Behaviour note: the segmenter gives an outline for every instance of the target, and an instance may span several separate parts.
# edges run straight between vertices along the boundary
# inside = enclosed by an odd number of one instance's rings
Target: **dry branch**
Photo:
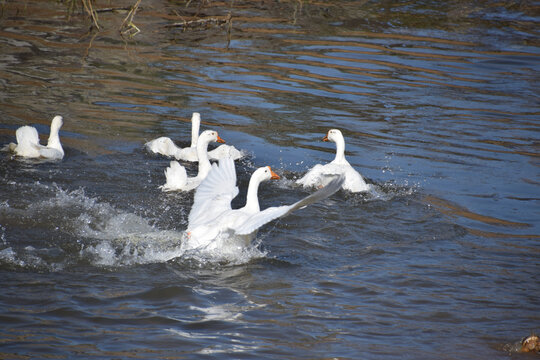
[[[133,23],[133,19],[136,13],[141,2],[141,0],[137,0],[137,2],[132,6],[130,11],[124,20],[120,28],[120,32],[122,35],[126,35],[133,36],[140,32],[139,28]]]
[[[93,22],[93,23],[97,30],[101,30],[100,29],[98,22],[97,12],[93,9],[92,4],[92,0],[82,0],[83,5],[85,9],[85,10],[91,18]]]
[[[183,28],[183,30],[198,28],[202,27],[206,28],[210,26],[216,26],[229,25],[229,29],[232,22],[232,17],[230,13],[225,17],[221,18],[215,17],[192,20],[172,23],[164,26],[168,27]]]
[[[130,10],[134,7],[132,6],[127,6],[123,7],[115,7],[105,8],[95,9],[96,14],[97,13],[114,12],[121,12],[132,11]]]

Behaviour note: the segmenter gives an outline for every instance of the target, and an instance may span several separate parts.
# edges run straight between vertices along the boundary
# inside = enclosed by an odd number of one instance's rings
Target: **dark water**
[[[37,127],[45,142],[52,116],[64,115],[61,137],[67,155],[58,163],[19,161],[1,152],[0,162],[0,358],[111,358],[482,359],[532,358],[517,352],[518,340],[540,329],[540,237],[539,6],[537,2],[455,1],[393,2],[232,2],[233,25],[228,45],[227,27],[183,30],[167,26],[200,10],[199,16],[226,16],[230,4],[145,1],[133,20],[142,32],[124,40],[117,33],[125,14],[99,13],[102,32],[86,34],[90,23],[78,10],[68,19],[65,3],[32,1],[4,3],[0,26],[0,143],[14,142],[15,129],[27,123]],[[215,128],[227,142],[251,154],[236,164],[240,186],[244,191],[252,170],[270,164],[283,178],[261,186],[261,207],[291,203],[310,193],[291,182],[315,164],[332,160],[335,146],[320,141],[329,128],[341,128],[346,138],[348,161],[375,185],[377,192],[362,195],[343,192],[264,227],[252,248],[205,255],[181,251],[180,242],[194,194],[165,194],[160,191],[168,159],[146,153],[143,142],[166,134],[185,147],[190,141],[191,112],[201,112],[204,128]],[[243,190],[233,205],[241,204],[245,196]],[[111,6],[103,0],[96,7]]]

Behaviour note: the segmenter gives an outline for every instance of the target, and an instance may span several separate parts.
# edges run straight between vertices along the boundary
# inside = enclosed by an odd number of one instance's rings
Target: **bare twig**
[[[136,34],[140,32],[140,29],[133,23],[133,19],[136,13],[141,2],[141,0],[137,0],[137,2],[132,6],[130,11],[124,20],[120,28],[120,33],[123,35],[127,35],[131,37],[135,36]]]
[[[170,24],[164,26],[169,27],[183,27],[184,29],[191,28],[195,28],[204,26],[213,25],[219,26],[225,24],[231,23],[231,18],[230,14],[225,18],[206,18],[188,21],[184,20],[181,22],[177,22]]]
[[[196,12],[195,16],[198,16],[200,12],[203,7],[206,0],[200,0],[200,2]]]
[[[68,21],[70,21],[71,17],[72,13],[73,15],[75,4],[75,0],[71,0],[69,1],[68,12]]]
[[[99,23],[98,25],[98,20],[96,11],[93,10],[92,5],[92,0],[82,0],[83,5],[85,9],[85,10],[92,19],[94,26],[99,30],[100,30]]]
[[[85,53],[83,57],[83,61],[86,62],[87,58],[88,58],[90,49],[92,48],[93,42],[96,37],[98,34],[98,32],[95,32],[92,36],[89,43],[87,48],[86,49]]]
[[[232,24],[232,15],[230,11],[227,16],[227,21],[228,25],[227,32],[227,51],[229,48],[231,40]]]
[[[4,14],[4,9],[6,4],[6,0],[3,0],[2,2],[0,14],[0,19],[3,18]]]
[[[127,6],[125,7],[113,7],[105,8],[95,9],[95,12],[100,13],[109,12],[113,12],[124,11],[122,12],[128,11],[132,11],[130,10],[134,7],[132,6]]]
[[[297,16],[302,10],[303,4],[302,0],[297,0],[298,4],[295,3],[294,7],[293,18],[293,22],[291,22],[295,25],[297,21]]]

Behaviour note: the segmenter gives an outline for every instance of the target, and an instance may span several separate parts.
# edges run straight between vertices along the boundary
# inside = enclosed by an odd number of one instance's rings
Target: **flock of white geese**
[[[270,221],[287,215],[296,210],[332,195],[341,188],[351,192],[360,192],[369,191],[371,187],[364,179],[348,162],[345,157],[345,140],[339,129],[330,129],[322,141],[330,141],[336,143],[336,155],[334,160],[325,165],[317,164],[302,177],[296,180],[296,184],[318,190],[294,204],[260,209],[258,195],[259,183],[280,177],[268,166],[262,167],[253,172],[249,182],[245,206],[232,210],[231,203],[239,192],[234,161],[243,157],[244,153],[229,145],[221,145],[212,151],[208,151],[209,142],[225,143],[215,130],[205,130],[199,135],[201,118],[199,113],[193,113],[191,147],[179,148],[169,137],[160,137],[144,144],[148,151],[175,158],[165,172],[166,183],[159,187],[164,191],[188,191],[195,190],[194,200],[188,219],[188,225],[185,236],[189,248],[215,248],[218,243],[217,239],[235,240],[239,245],[248,246],[255,237],[259,228]],[[3,149],[23,158],[37,158],[55,160],[60,160],[65,156],[59,137],[59,131],[63,123],[62,116],[55,116],[52,121],[47,145],[40,145],[37,129],[30,126],[22,126],[16,130],[16,143],[7,144]],[[185,169],[177,160],[198,162],[198,174],[194,177],[188,177]],[[212,165],[209,160],[217,160]]]

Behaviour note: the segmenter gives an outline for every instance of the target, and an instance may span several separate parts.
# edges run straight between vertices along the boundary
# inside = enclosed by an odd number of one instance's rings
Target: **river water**
[[[61,162],[24,161],[0,152],[0,359],[52,358],[247,359],[490,359],[531,358],[518,352],[520,339],[540,329],[540,187],[539,8],[537,2],[457,1],[393,2],[389,1],[281,2],[272,1],[192,2],[143,1],[132,22],[141,30],[133,37],[118,35],[125,13],[99,12],[100,32],[87,32],[91,24],[78,3],[69,17],[68,3],[32,0],[3,3],[0,29],[0,144],[15,141],[15,130],[26,123],[37,127],[45,143],[53,115],[65,117],[60,134],[66,155]],[[347,160],[373,184],[375,191],[363,195],[342,192],[263,227],[252,247],[206,254],[182,251],[181,241],[194,193],[161,193],[170,159],[145,152],[144,142],[160,136],[169,136],[180,146],[189,146],[191,113],[200,111],[204,129],[216,129],[224,140],[249,154],[236,164],[241,195],[232,204],[241,206],[250,174],[259,166],[270,165],[283,178],[261,185],[259,196],[262,208],[291,203],[311,193],[292,182],[315,164],[332,161],[336,145],[320,141],[331,127],[344,131]],[[203,18],[224,19],[230,10],[233,19],[231,29],[208,20],[205,27],[181,29],[182,21]],[[131,5],[127,2],[97,1],[95,8]],[[196,164],[186,164],[189,173],[196,173]]]

